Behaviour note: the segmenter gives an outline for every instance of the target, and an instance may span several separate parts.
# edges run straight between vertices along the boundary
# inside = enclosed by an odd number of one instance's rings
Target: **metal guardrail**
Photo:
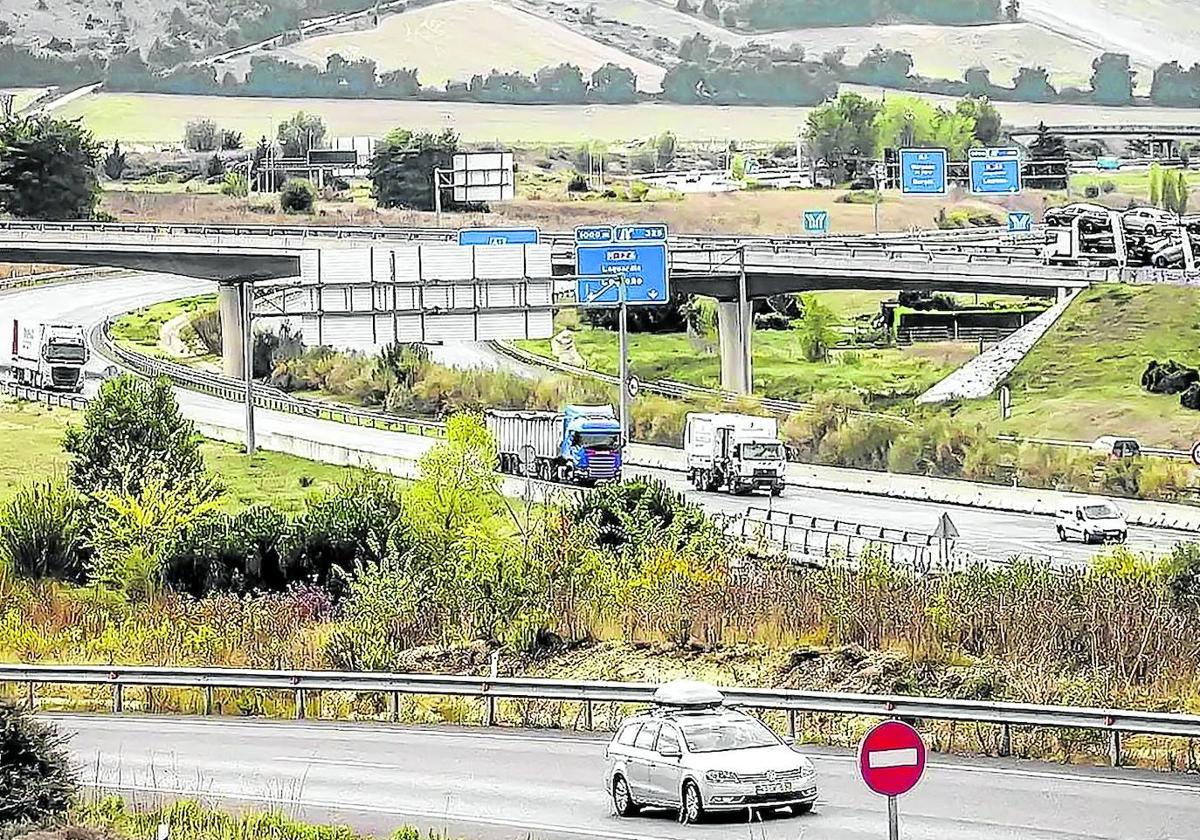
[[[446,427],[443,423],[394,416],[329,402],[294,397],[276,389],[256,383],[253,387],[254,406],[269,410],[317,419],[326,419],[348,424],[426,436],[442,436]],[[239,380],[137,353],[121,346],[111,339],[110,331],[111,319],[100,326],[92,341],[105,357],[147,378],[165,377],[175,385],[232,402],[242,402],[245,398],[245,382]]]
[[[909,565],[925,573],[933,569],[935,557],[941,547],[941,540],[929,534],[868,524],[751,507],[740,521],[739,536],[748,543],[764,541],[776,547],[784,553],[803,562],[815,560],[850,559],[869,549],[884,550],[892,562]]]
[[[85,409],[90,401],[87,397],[80,394],[49,391],[11,382],[0,382],[0,392],[7,394],[18,399],[34,402],[38,402],[55,407],[64,407],[76,410]]]
[[[270,690],[294,692],[296,717],[304,717],[306,693],[326,691],[372,692],[392,695],[392,716],[397,717],[401,695],[426,695],[482,698],[488,705],[487,724],[495,723],[495,700],[512,699],[581,703],[585,705],[584,727],[592,728],[591,706],[596,703],[650,704],[657,684],[367,672],[284,671],[214,668],[0,664],[0,682],[25,685],[30,706],[36,707],[36,685],[43,684],[109,687],[112,694],[112,711],[118,715],[124,708],[124,688],[137,686],[192,688],[204,690],[206,715],[214,712],[213,691],[217,689]],[[788,712],[790,732],[795,733],[796,713],[803,712],[982,723],[1003,726],[1002,755],[1011,743],[1010,726],[1087,729],[1109,733],[1113,764],[1119,764],[1121,735],[1140,734],[1200,739],[1200,716],[1111,709],[1041,705],[891,695],[809,692],[784,689],[731,687],[720,689],[730,704],[747,708]]]
[[[897,343],[904,344],[943,341],[960,341],[997,343],[1019,331],[1019,327],[972,327],[930,326],[924,327],[901,328],[897,336]]]

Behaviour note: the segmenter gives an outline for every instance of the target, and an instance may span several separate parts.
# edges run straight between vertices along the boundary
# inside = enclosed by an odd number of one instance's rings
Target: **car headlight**
[[[706,772],[705,779],[711,783],[737,783],[741,780],[738,774],[731,771],[719,770],[711,770]]]

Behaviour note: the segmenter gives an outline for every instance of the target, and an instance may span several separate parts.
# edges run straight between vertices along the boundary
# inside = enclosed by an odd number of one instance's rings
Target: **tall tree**
[[[381,207],[408,207],[425,210],[434,210],[434,168],[448,169],[458,146],[458,136],[448,129],[437,135],[429,133],[413,134],[406,130],[397,130],[390,133],[377,145],[370,163],[370,174],[376,199]]]
[[[880,109],[880,104],[855,93],[843,93],[836,101],[816,109],[808,115],[805,131],[805,141],[809,155],[844,173],[849,178],[854,168],[854,157],[875,157],[879,146],[879,132],[876,122]]]
[[[277,137],[284,157],[295,158],[305,158],[311,149],[321,148],[327,131],[325,124],[319,115],[306,113],[301,111],[278,126]]]
[[[121,150],[118,139],[113,143],[113,147],[104,158],[103,167],[104,173],[107,178],[112,181],[117,181],[121,179],[126,167],[126,154]]]
[[[1091,83],[1095,101],[1103,105],[1121,106],[1130,104],[1133,99],[1133,85],[1137,72],[1131,68],[1129,55],[1106,52],[1093,62],[1093,72]]]
[[[101,147],[79,121],[57,120],[45,114],[0,120],[0,210],[19,218],[54,220],[88,219],[93,215],[99,194],[97,171]]]
[[[1021,101],[1040,102],[1051,102],[1057,98],[1058,92],[1049,81],[1048,71],[1042,67],[1020,67],[1014,83],[1014,98]]]
[[[996,146],[1001,139],[1002,117],[997,108],[985,97],[968,97],[961,101],[956,108],[958,115],[974,120],[974,137],[981,144],[985,146]]]
[[[1009,22],[1017,22],[1020,18],[1020,0],[1008,0],[1008,1],[1005,7],[1005,16]]]
[[[609,62],[598,68],[591,75],[589,96],[598,102],[614,104],[635,102],[638,98],[636,85],[638,79],[632,70]]]

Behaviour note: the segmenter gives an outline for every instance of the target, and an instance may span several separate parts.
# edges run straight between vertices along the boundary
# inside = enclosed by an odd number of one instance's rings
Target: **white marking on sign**
[[[897,749],[876,751],[868,753],[868,763],[870,768],[875,769],[916,766],[918,762],[918,751],[914,748]]]

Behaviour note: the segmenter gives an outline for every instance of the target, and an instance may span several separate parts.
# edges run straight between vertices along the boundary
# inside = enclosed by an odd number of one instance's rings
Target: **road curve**
[[[602,787],[604,736],[540,731],[401,728],[374,724],[299,723],[258,720],[53,716],[63,731],[72,734],[70,752],[87,784],[142,795],[157,792],[167,797],[198,796],[217,803],[275,803],[310,819],[334,820],[383,835],[406,822],[446,831],[452,836],[505,840],[532,838],[683,840],[772,837],[811,840],[875,840],[886,835],[885,801],[866,791],[848,752],[806,747],[818,771],[822,795],[813,814],[802,817],[769,817],[751,833],[744,814],[722,817],[695,827],[681,827],[670,813],[651,813],[631,820],[615,817]],[[918,840],[1185,840],[1200,823],[1200,779],[1139,771],[1077,768],[1031,762],[935,757],[919,787],[901,801],[904,838]]]
[[[771,507],[778,511],[932,533],[944,512],[949,514],[961,533],[958,546],[982,557],[1003,561],[1015,555],[1046,555],[1065,565],[1081,565],[1094,555],[1095,548],[1075,543],[1058,543],[1051,519],[1039,516],[878,497],[844,492],[789,488],[781,498],[741,497],[697,492],[688,485],[682,475],[664,470],[640,469],[636,472],[660,479],[676,490],[683,491],[710,511],[730,515],[744,514],[748,506]],[[155,302],[210,291],[210,283],[156,274],[139,274],[23,289],[0,294],[0,326],[11,319],[56,320],[92,326],[106,318]],[[278,432],[322,443],[350,446],[373,452],[415,459],[432,445],[432,439],[261,410],[255,413],[260,433]],[[196,421],[240,429],[244,419],[241,405],[183,389],[176,390],[183,413]],[[1129,544],[1134,550],[1165,551],[1183,537],[1177,532],[1146,528],[1131,528]],[[96,372],[110,363],[95,353],[88,367]],[[8,351],[0,341],[0,366],[8,361]]]

